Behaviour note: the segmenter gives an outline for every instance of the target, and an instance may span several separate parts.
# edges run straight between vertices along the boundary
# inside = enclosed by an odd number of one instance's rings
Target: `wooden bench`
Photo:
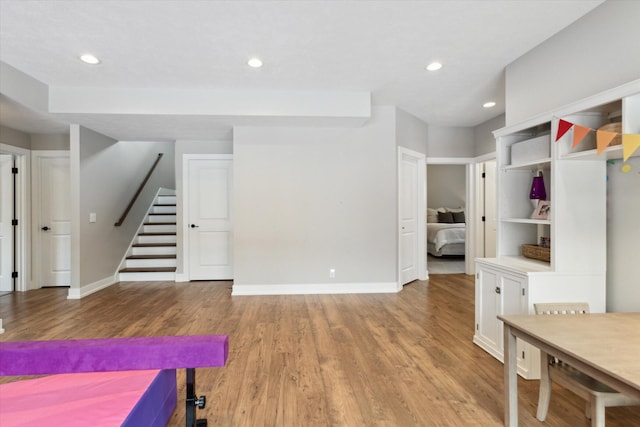
[[[186,427],[205,426],[207,420],[197,420],[195,415],[196,407],[204,408],[206,404],[206,396],[198,397],[195,392],[195,368],[204,367],[221,367],[225,365],[228,354],[228,337],[224,335],[199,335],[195,336],[170,336],[44,341],[8,342],[0,342],[0,376],[16,376],[144,370],[172,370],[186,368]]]

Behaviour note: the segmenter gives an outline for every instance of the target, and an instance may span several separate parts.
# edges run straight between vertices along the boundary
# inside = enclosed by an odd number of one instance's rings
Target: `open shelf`
[[[546,225],[550,225],[552,221],[548,220],[535,219],[525,218],[503,218],[499,221],[505,222],[516,223],[531,224]]]
[[[502,168],[505,170],[533,170],[549,168],[551,163],[551,158],[536,159],[535,161],[533,161],[518,164],[506,165]]]

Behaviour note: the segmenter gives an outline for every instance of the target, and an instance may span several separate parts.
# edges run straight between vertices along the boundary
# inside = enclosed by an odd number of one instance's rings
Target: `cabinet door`
[[[522,277],[505,274],[501,276],[501,294],[502,298],[501,305],[501,313],[505,315],[522,314],[526,313],[522,307],[526,307],[523,292],[526,278]],[[503,323],[499,321],[500,349],[502,354],[504,354],[503,329]],[[520,340],[517,340],[517,346],[518,362],[523,358],[522,352],[524,343]]]
[[[501,305],[500,296],[500,274],[496,271],[484,268],[478,269],[477,292],[477,296],[479,300],[476,302],[479,309],[477,315],[477,334],[485,344],[491,347],[498,352],[502,347],[502,341],[500,323],[497,319],[497,315],[500,314]]]

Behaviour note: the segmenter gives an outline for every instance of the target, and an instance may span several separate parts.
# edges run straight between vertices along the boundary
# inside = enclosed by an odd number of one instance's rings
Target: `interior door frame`
[[[16,229],[16,233],[14,237],[15,251],[15,263],[17,267],[18,277],[15,283],[15,291],[19,292],[23,292],[31,289],[33,285],[30,265],[32,260],[29,255],[31,246],[30,241],[30,216],[31,208],[28,190],[30,187],[31,167],[31,151],[26,149],[2,143],[0,143],[0,151],[4,154],[11,154],[15,156],[15,163],[19,171],[16,178],[15,199],[16,218],[19,225]]]
[[[397,244],[397,288],[399,292],[403,288],[402,280],[401,267],[402,263],[400,247],[401,219],[400,211],[402,190],[400,177],[402,164],[403,155],[415,158],[417,166],[416,198],[417,202],[417,207],[416,218],[418,218],[416,232],[418,241],[417,244],[417,270],[418,280],[428,280],[428,275],[426,261],[427,256],[426,249],[426,208],[426,201],[427,197],[426,188],[426,155],[422,153],[403,147],[398,147],[397,156],[397,232],[396,240]],[[424,176],[424,180],[419,178]]]
[[[448,165],[465,165],[466,181],[465,195],[466,199],[466,216],[472,220],[467,220],[466,225],[465,262],[465,274],[470,275],[475,275],[475,259],[479,251],[479,245],[484,245],[484,232],[482,224],[483,204],[483,196],[481,172],[482,163],[488,160],[496,159],[496,151],[475,157],[449,157],[445,158],[427,157],[426,160],[427,168],[429,164]]]
[[[182,209],[177,210],[177,225],[178,229],[181,230],[182,238],[178,244],[177,251],[182,254],[180,261],[182,266],[182,273],[177,275],[176,281],[190,281],[189,249],[190,245],[189,236],[189,226],[188,222],[189,214],[189,160],[233,160],[233,154],[182,154],[182,195],[176,199],[178,200],[181,198],[181,203]]]

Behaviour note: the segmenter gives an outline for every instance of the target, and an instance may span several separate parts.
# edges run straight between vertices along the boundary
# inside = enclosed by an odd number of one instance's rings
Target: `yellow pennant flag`
[[[591,129],[587,127],[576,125],[574,125],[573,138],[573,143],[572,147],[576,147],[584,138],[589,132]]]
[[[618,134],[615,132],[605,131],[599,130],[596,132],[597,150],[597,154],[600,155],[609,145]]]
[[[640,147],[640,134],[623,134],[622,138],[623,152],[623,161],[627,161],[630,156]]]

